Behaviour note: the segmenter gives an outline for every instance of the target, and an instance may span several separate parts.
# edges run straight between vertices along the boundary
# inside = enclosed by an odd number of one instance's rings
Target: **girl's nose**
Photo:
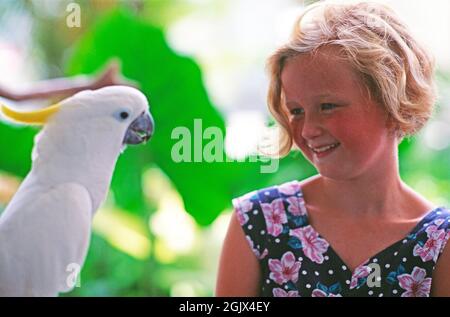
[[[323,133],[323,128],[321,125],[320,121],[316,116],[312,115],[305,115],[305,116],[302,127],[301,134],[304,139],[312,139],[319,136]]]

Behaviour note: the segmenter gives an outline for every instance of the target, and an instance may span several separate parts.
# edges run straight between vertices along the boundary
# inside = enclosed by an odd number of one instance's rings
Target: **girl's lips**
[[[308,147],[311,151],[315,157],[320,158],[327,156],[340,146],[340,143],[333,143],[335,144],[331,144],[318,147]]]

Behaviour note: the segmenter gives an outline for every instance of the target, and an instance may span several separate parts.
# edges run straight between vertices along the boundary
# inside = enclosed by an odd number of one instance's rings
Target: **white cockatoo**
[[[41,110],[30,112],[19,112],[1,105],[3,115],[18,123],[43,125],[42,130],[36,135],[32,156],[32,167],[16,193],[0,217],[0,296],[56,296],[60,292],[70,291],[74,285],[70,281],[71,268],[83,265],[90,239],[91,223],[93,216],[107,194],[115,165],[118,157],[127,144],[137,144],[147,141],[153,133],[154,123],[149,111],[146,97],[136,89],[123,86],[111,86],[102,89],[83,91],[57,104]]]

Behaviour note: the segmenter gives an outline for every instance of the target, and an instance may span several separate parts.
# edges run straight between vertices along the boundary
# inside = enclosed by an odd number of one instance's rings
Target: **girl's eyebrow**
[[[300,106],[300,105],[299,103],[295,101],[289,100],[288,102],[287,100],[285,104],[288,105],[296,106]]]
[[[328,98],[332,96],[332,94],[328,93],[321,93],[323,94],[315,95],[312,97],[315,99],[319,99]],[[289,104],[299,105],[299,103],[293,100],[287,100],[286,103],[286,105]]]

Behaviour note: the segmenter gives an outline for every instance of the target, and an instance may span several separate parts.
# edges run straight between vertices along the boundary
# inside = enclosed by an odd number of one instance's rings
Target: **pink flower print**
[[[398,276],[399,283],[400,287],[406,290],[401,296],[404,297],[428,297],[430,293],[431,288],[431,284],[432,278],[426,278],[426,270],[418,267],[414,267],[412,274],[403,274]]]
[[[320,238],[317,232],[309,225],[308,226],[294,229],[290,231],[290,235],[296,237],[301,241],[304,254],[312,261],[319,264],[323,263],[324,259],[323,254],[328,250],[329,244],[324,239]]]
[[[268,254],[268,250],[266,247],[263,252],[262,251],[262,255],[261,253],[260,255],[258,250],[255,250],[255,253],[257,257],[261,260],[265,258]]]
[[[288,210],[290,212],[295,216],[302,216],[306,214],[304,210],[304,202],[302,198],[291,196],[286,199],[288,202],[289,203]]]
[[[276,237],[282,233],[283,229],[283,224],[287,222],[287,216],[284,207],[282,199],[274,199],[270,204],[262,203],[261,206],[266,222],[267,226],[267,232],[273,236]]]
[[[273,288],[273,293],[274,297],[300,297],[298,293],[298,291],[290,291],[286,292],[286,291],[280,288],[275,288],[274,290]]]
[[[245,213],[237,211],[236,214],[238,220],[240,225],[242,226],[246,224],[249,218],[248,217],[247,213]]]
[[[253,204],[249,199],[245,199],[241,197],[236,199],[236,203],[235,205],[237,218],[241,226],[245,225],[248,222],[249,218],[247,214],[251,209],[252,211]]]
[[[438,231],[438,226],[436,225],[431,225],[427,227],[425,231],[427,232],[427,236],[430,237],[434,232]]]
[[[336,295],[331,293],[328,294],[322,290],[318,289],[314,289],[312,293],[312,297],[342,297],[341,293]]]
[[[279,186],[278,188],[279,192],[283,193],[285,195],[295,195],[299,190],[299,184],[295,181],[287,183],[286,183]]]
[[[424,245],[416,244],[413,250],[413,256],[420,256],[423,262],[426,262],[432,260],[436,262],[440,252],[442,252],[443,247],[447,239],[445,229],[438,230],[436,226],[432,225],[426,229],[428,238]]]
[[[250,217],[246,214],[248,213],[243,213],[238,211],[236,212],[237,218],[237,219],[239,223],[242,227],[244,225],[248,222],[249,218]]]
[[[350,285],[350,289],[353,289],[357,287],[359,279],[367,277],[370,273],[371,269],[369,266],[365,266],[365,265],[367,262],[366,260],[366,262],[362,264],[358,267],[355,270],[352,276]]]
[[[262,259],[266,257],[268,253],[268,249],[266,247],[263,251],[261,255],[260,251],[256,248],[254,247],[254,243],[250,236],[246,236],[246,238],[250,246],[250,247],[257,258],[261,260]]]
[[[250,199],[242,197],[241,198],[237,198],[238,205],[238,209],[242,210],[240,211],[244,213],[245,213],[253,209],[253,204]]]
[[[277,259],[269,259],[269,267],[271,272],[269,276],[270,278],[280,285],[289,281],[296,283],[298,279],[298,275],[301,265],[301,261],[296,261],[295,257],[293,253],[289,251],[282,256],[281,261]]]

